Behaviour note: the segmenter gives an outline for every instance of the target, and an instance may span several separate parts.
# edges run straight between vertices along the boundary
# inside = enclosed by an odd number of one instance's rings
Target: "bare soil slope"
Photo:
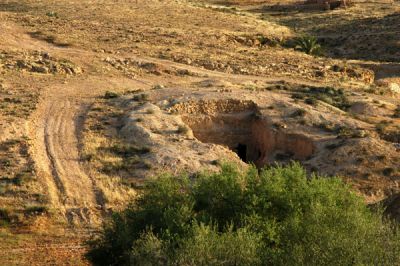
[[[84,265],[88,263],[81,257],[85,250],[83,242],[111,211],[124,206],[145,178],[163,172],[177,173],[183,170],[192,173],[202,169],[216,170],[220,160],[228,158],[241,164],[252,162],[261,166],[298,160],[310,171],[340,175],[349,182],[370,202],[376,202],[398,192],[399,162],[399,98],[393,89],[399,77],[396,58],[388,59],[390,52],[376,49],[376,56],[369,58],[352,54],[347,41],[341,48],[345,52],[337,54],[331,49],[325,57],[313,57],[280,44],[299,34],[289,20],[301,23],[307,18],[281,14],[269,20],[268,9],[260,9],[260,1],[247,1],[238,6],[224,6],[222,2],[162,1],[68,1],[4,0],[0,4],[0,265]],[[358,8],[343,11],[313,13],[318,19],[349,14],[358,15]],[[386,9],[379,9],[386,24],[398,7],[394,5]],[[302,26],[305,32],[319,34],[324,28],[313,31],[308,25]],[[322,37],[335,39],[332,32]],[[343,35],[343,27],[333,31]],[[253,138],[257,140],[256,144],[248,142]]]

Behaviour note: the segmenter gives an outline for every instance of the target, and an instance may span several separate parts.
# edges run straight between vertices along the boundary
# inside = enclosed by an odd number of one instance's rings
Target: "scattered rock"
[[[58,74],[77,75],[83,73],[83,69],[78,66],[67,60],[62,60],[52,57],[48,53],[35,51],[30,53],[10,52],[4,52],[7,56],[0,59],[0,69],[2,65],[9,69],[17,69],[22,71],[26,71],[35,73],[46,74]]]
[[[389,83],[388,86],[389,90],[394,93],[400,93],[400,85],[396,83]]]

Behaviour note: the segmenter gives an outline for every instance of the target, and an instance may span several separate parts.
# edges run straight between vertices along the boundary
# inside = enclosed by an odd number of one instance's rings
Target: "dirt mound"
[[[146,103],[142,105],[133,104],[133,110],[129,114],[121,131],[122,136],[132,145],[138,145],[142,148],[148,149],[149,152],[142,154],[138,160],[138,164],[144,164],[145,168],[137,167],[135,173],[137,177],[142,178],[146,177],[150,170],[154,175],[163,171],[178,173],[184,170],[193,173],[205,169],[218,169],[216,163],[221,158],[227,160],[240,161],[238,157],[228,149],[215,145],[201,142],[193,137],[193,131],[187,126],[179,115],[172,115],[168,112],[151,103]]]
[[[167,110],[172,113],[177,113],[200,114],[205,114],[209,115],[219,113],[231,113],[245,111],[253,112],[257,112],[258,109],[255,103],[251,101],[232,99],[228,99],[226,100],[204,100],[188,102],[184,102],[176,104],[172,107]]]

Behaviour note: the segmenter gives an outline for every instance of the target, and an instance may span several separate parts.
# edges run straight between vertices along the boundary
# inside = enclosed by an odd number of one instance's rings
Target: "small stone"
[[[31,69],[32,72],[43,73],[49,73],[49,69],[47,67],[43,66],[33,65]]]
[[[154,88],[151,89],[156,90],[164,89],[166,88],[162,85],[158,84],[152,87]]]

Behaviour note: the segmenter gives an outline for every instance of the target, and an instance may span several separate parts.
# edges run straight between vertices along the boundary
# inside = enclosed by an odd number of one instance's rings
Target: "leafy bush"
[[[307,54],[313,55],[317,55],[321,54],[322,50],[322,48],[320,44],[318,42],[317,38],[313,36],[304,36],[297,38],[295,41],[295,49],[303,52]]]
[[[372,265],[396,265],[400,263],[400,258],[396,255],[400,250],[400,236],[392,225],[381,218],[381,212],[373,212],[368,209],[361,198],[351,191],[349,187],[336,178],[307,177],[305,170],[295,163],[287,167],[276,167],[259,171],[253,167],[244,172],[232,165],[223,165],[219,173],[204,173],[193,179],[183,176],[166,176],[147,182],[140,196],[122,212],[114,214],[110,222],[105,225],[100,235],[91,241],[88,256],[96,265]]]
[[[260,256],[257,253],[262,249],[263,243],[260,235],[245,228],[240,228],[233,232],[232,227],[220,234],[215,228],[208,226],[195,224],[193,230],[193,235],[187,239],[184,240],[176,253],[175,265],[221,265],[222,263],[226,265],[260,265],[262,261]]]
[[[119,94],[115,92],[111,91],[106,91],[104,95],[104,99],[109,99],[118,98],[119,96]]]
[[[165,265],[168,259],[166,252],[164,248],[163,242],[159,239],[150,231],[143,234],[138,240],[134,241],[132,250],[130,254],[130,264],[133,265],[151,266],[156,265]]]

